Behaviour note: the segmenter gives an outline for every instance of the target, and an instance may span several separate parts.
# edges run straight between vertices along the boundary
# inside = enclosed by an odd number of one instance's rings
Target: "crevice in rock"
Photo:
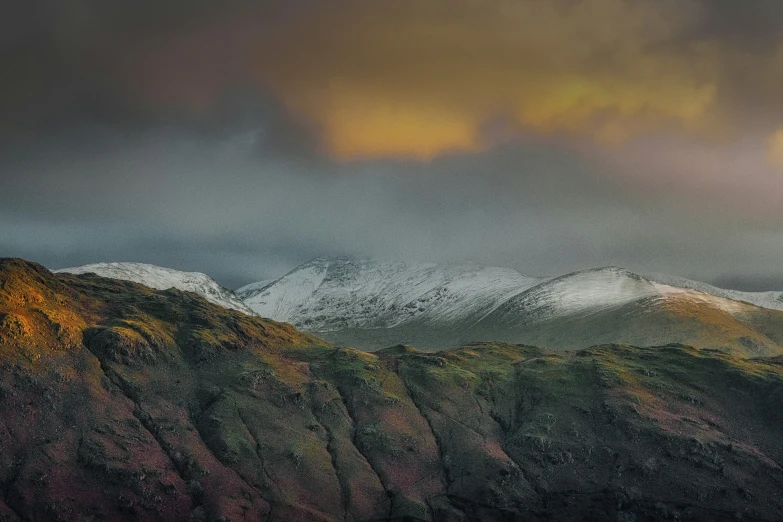
[[[429,416],[425,414],[425,408],[431,411],[434,411],[426,405],[421,403],[417,394],[413,393],[412,389],[404,379],[398,369],[397,375],[406,393],[417,412],[425,421],[429,429],[435,443],[438,454],[439,467],[440,477],[444,486],[443,493],[427,497],[426,502],[434,520],[436,516],[436,512],[431,500],[439,496],[443,496],[452,508],[465,514],[463,510],[458,506],[451,502],[449,495],[449,491],[456,480],[451,474],[446,464],[446,453],[444,449],[444,444],[434,427],[432,420]],[[471,431],[474,431],[460,422],[455,421],[460,425]],[[419,482],[429,477],[423,477]]]
[[[343,520],[347,520],[348,514],[350,510],[349,484],[344,474],[340,472],[337,460],[336,452],[334,448],[335,440],[334,434],[327,424],[323,422],[319,415],[316,413],[315,409],[311,408],[312,413],[319,425],[323,428],[327,435],[327,440],[326,449],[330,456],[332,466],[339,485],[341,503],[343,510]]]
[[[522,480],[524,480],[533,490],[538,498],[538,502],[545,502],[547,493],[533,480],[526,474],[524,469],[508,450],[507,448],[506,439],[507,435],[504,431],[504,440],[501,447],[508,458],[518,469]]]
[[[250,435],[251,440],[252,439],[256,449],[256,454],[261,462],[261,465],[264,476],[268,478],[278,491],[282,491],[280,487],[274,481],[267,471],[266,466],[263,465],[259,451],[260,447],[256,438],[242,415],[242,413],[237,405],[236,400],[234,400],[234,409],[236,410],[239,420]],[[249,488],[257,493],[260,498],[270,505],[270,513],[272,504],[260,492],[258,487],[252,485],[241,473],[225,463],[223,465],[234,472],[239,479]],[[197,427],[196,428],[205,446],[209,447],[201,434],[201,430]],[[273,520],[270,515],[269,520]]]
[[[91,354],[98,360],[101,371],[107,378],[122,394],[125,397],[135,405],[132,414],[140,423],[158,445],[186,486],[186,491],[191,500],[191,504],[194,510],[201,505],[201,500],[197,498],[188,490],[187,485],[189,481],[187,474],[180,463],[174,457],[171,446],[162,439],[159,435],[159,429],[152,420],[151,416],[145,412],[131,391],[127,390],[123,382],[112,369],[107,367],[101,359],[88,347],[87,347]]]
[[[272,512],[274,509],[274,504],[264,497],[259,488],[250,484],[247,479],[229,465],[221,460],[214,450],[208,445],[201,430],[200,422],[194,422],[193,424],[200,441],[209,451],[216,460],[227,469],[234,473],[239,480],[241,480],[248,489],[256,492],[260,498],[270,506],[267,520],[275,520],[272,517]],[[256,451],[258,454],[258,444],[255,437],[246,423],[235,403],[235,407],[239,418],[243,425],[250,435],[256,447]],[[202,415],[209,410],[205,409],[199,414]],[[271,481],[278,490],[281,489]],[[266,469],[262,466],[262,470],[266,473]],[[212,404],[217,401],[211,401]]]
[[[503,435],[503,439],[501,442],[501,448],[510,461],[514,464],[519,471],[521,479],[529,485],[538,498],[538,503],[545,502],[546,492],[533,480],[527,474],[524,468],[513,456],[508,447],[508,439],[513,428],[513,424],[510,424],[498,414],[494,407],[496,403],[494,399],[495,393],[494,385],[489,391],[492,399],[493,407],[490,408],[489,413],[490,418],[498,425]],[[514,391],[518,389],[519,378],[518,369],[515,368],[514,384],[512,392],[514,399],[515,409],[513,423],[519,422],[519,413],[521,409],[522,400]]]
[[[238,417],[240,421],[249,434],[255,447],[256,454],[259,460],[261,467],[261,471],[266,479],[276,491],[272,493],[276,496],[275,503],[283,501],[284,497],[283,489],[281,488],[270,474],[266,464],[261,445],[257,438],[250,428],[240,410],[235,404]],[[237,474],[250,487],[246,480],[237,473]],[[273,502],[266,501],[273,507]],[[274,520],[271,517],[271,509],[270,512],[270,520]],[[258,491],[258,488],[252,487],[257,491]]]
[[[446,485],[446,492],[454,481],[450,476],[445,464],[445,454],[441,440],[434,428],[431,420],[429,416],[425,414],[423,408],[431,409],[427,406],[419,403],[416,396],[408,385],[404,380],[402,376],[398,374],[401,383],[407,395],[420,417],[424,419],[434,440],[438,454],[439,466],[443,473],[443,478]]]
[[[389,517],[391,519],[393,494],[391,494],[381,475],[361,449],[357,439],[358,435],[357,424],[355,420],[355,412],[352,411],[340,387],[327,379],[323,379],[318,373],[315,368],[311,366],[310,370],[315,378],[324,382],[328,382],[333,386],[338,398],[334,400],[339,400],[344,407],[340,410],[346,418],[350,426],[351,434],[351,444],[377,478],[386,495],[389,502]],[[341,481],[341,489],[347,493],[347,488],[345,488]],[[346,503],[346,518],[349,512]],[[314,414],[317,420],[319,416]],[[320,424],[327,429],[323,423]],[[330,431],[328,436],[332,437]],[[342,480],[339,475],[337,479]]]
[[[356,413],[349,404],[339,386],[335,386],[338,395],[344,407],[349,419],[351,427],[351,441],[356,450],[363,458],[378,479],[389,500],[389,508],[388,519],[391,520],[393,511],[393,504],[394,494],[390,491],[388,486],[378,469],[376,469],[368,455],[363,452],[358,441],[358,434],[356,418]]]

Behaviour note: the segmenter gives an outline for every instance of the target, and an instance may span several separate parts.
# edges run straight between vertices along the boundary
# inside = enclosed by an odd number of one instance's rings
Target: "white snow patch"
[[[134,282],[159,290],[174,288],[178,290],[197,293],[214,304],[246,313],[250,315],[254,315],[252,311],[238,298],[230,291],[222,287],[208,275],[196,272],[185,272],[143,263],[115,262],[117,263],[100,263],[56,270],[57,273],[85,274],[92,273],[104,277]]]
[[[301,266],[266,288],[245,300],[246,304],[261,316],[289,322],[311,331],[332,331],[347,328],[387,328],[415,322],[434,325],[468,321],[475,322],[514,295],[542,281],[538,279],[526,277],[513,270],[472,264],[446,265],[370,261],[339,258],[335,259],[321,258]]]

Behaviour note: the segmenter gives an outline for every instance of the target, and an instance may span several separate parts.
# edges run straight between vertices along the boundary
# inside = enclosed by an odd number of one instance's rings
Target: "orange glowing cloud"
[[[446,10],[444,2],[405,0],[391,4],[369,1],[349,11],[333,6],[302,22],[295,32],[279,32],[265,48],[277,51],[261,58],[264,81],[273,85],[288,106],[314,119],[323,131],[326,147],[338,158],[394,156],[429,158],[447,150],[479,150],[485,147],[479,129],[498,114],[511,118],[524,127],[543,133],[564,132],[592,135],[599,141],[619,142],[637,133],[667,125],[690,129],[704,127],[716,100],[716,49],[706,42],[672,48],[666,45],[688,22],[688,14],[680,2],[641,3],[618,0],[586,0],[571,2],[528,0],[503,0],[490,3],[462,0],[452,2]]]
[[[700,32],[707,3],[691,0],[337,0],[310,5],[272,22],[251,11],[199,22],[159,39],[147,39],[124,63],[133,63],[127,83],[155,104],[172,104],[172,98],[195,111],[208,112],[210,100],[232,87],[253,82],[273,91],[290,111],[318,128],[324,149],[336,159],[395,157],[430,159],[449,151],[479,152],[494,145],[482,130],[497,120],[510,122],[508,127],[541,134],[561,134],[613,145],[648,133],[683,133],[725,140],[741,126],[747,103],[757,104],[766,112],[783,109],[779,86],[783,78],[783,46],[749,52],[717,35]]]
[[[768,138],[768,161],[774,166],[783,169],[783,129],[780,129]]]

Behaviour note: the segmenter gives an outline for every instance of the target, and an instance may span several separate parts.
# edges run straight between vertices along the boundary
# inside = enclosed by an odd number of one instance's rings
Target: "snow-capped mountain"
[[[696,290],[711,295],[728,299],[747,302],[765,308],[779,310],[783,310],[783,291],[746,292],[719,288],[708,284],[679,277],[660,274],[651,274],[646,277],[657,282],[675,287]]]
[[[232,292],[220,286],[216,281],[206,274],[195,272],[186,272],[140,263],[117,262],[113,263],[99,263],[57,270],[54,272],[77,274],[84,274],[93,273],[99,276],[104,277],[135,282],[155,289],[162,290],[173,288],[184,291],[197,293],[212,303],[249,314],[254,315],[252,311]]]
[[[381,262],[343,258],[334,259],[319,258],[297,268],[280,279],[271,283],[259,283],[240,288],[237,292],[249,307],[259,315],[295,324],[309,330],[323,332],[354,328],[392,328],[414,323],[432,327],[476,322],[515,295],[541,282],[541,279],[527,277],[513,270],[472,264],[439,265],[435,264],[411,264],[399,262]]]
[[[335,343],[371,350],[397,344],[410,344],[425,349],[445,348],[473,341],[499,341],[530,344],[553,349],[574,349],[602,343],[653,345],[680,342],[703,348],[717,348],[744,355],[783,355],[783,292],[754,293],[723,290],[706,284],[669,276],[643,276],[615,267],[586,270],[553,278],[528,277],[514,270],[468,263],[456,264],[422,264],[338,258],[320,258],[300,266],[279,279],[250,284],[232,293],[204,274],[183,272],[140,263],[103,263],[59,270],[77,274],[89,273],[136,282],[157,289],[175,288],[196,293],[221,306],[286,322]]]
[[[276,279],[267,280],[261,281],[247,285],[239,289],[234,292],[239,299],[244,301],[246,299],[252,296],[257,294],[268,286],[277,281]]]
[[[778,299],[780,293],[755,293],[728,291],[684,279],[643,277],[623,269],[612,267],[582,271],[555,278],[533,278],[510,269],[469,264],[444,265],[385,262],[339,258],[320,258],[300,266],[277,281],[252,284],[237,291],[251,309],[262,316],[290,323],[340,344],[372,349],[399,343],[428,348],[440,348],[475,340],[533,343],[552,348],[571,348],[606,342],[657,344],[664,342],[686,342],[704,347],[723,347],[749,354],[780,354],[783,337],[783,300]],[[771,309],[760,308],[751,303],[763,304]],[[763,323],[765,331],[760,331],[757,323]]]
[[[701,348],[712,348],[750,356],[765,356],[783,353],[783,312],[764,308],[691,289],[663,284],[619,268],[610,267],[573,273],[543,283],[510,299],[473,327],[469,333],[472,338],[531,344],[553,348],[570,349],[605,343],[623,343],[644,346],[678,342]]]
[[[631,303],[656,303],[680,301],[687,301],[713,307],[728,312],[739,312],[745,305],[741,302],[695,289],[696,283],[691,282],[692,286],[675,286],[658,282],[618,267],[607,267],[577,272],[549,280],[517,295],[496,309],[489,319],[510,324],[530,324],[560,317],[593,315],[620,308]]]

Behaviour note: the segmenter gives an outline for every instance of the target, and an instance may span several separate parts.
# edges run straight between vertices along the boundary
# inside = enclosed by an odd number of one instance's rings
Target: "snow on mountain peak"
[[[398,326],[418,321],[430,325],[470,319],[478,320],[515,294],[540,282],[540,279],[526,277],[511,269],[488,267],[470,263],[457,264],[413,263],[380,261],[346,258],[320,258],[298,267],[277,281],[260,289],[245,299],[245,303],[259,315],[289,322],[312,331],[332,331],[347,328],[384,328]]]
[[[478,328],[520,328],[556,319],[607,313],[638,303],[639,309],[690,303],[734,314],[742,312],[746,306],[734,299],[740,294],[685,280],[680,283],[638,275],[625,269],[613,266],[580,271],[553,278],[530,278],[510,269],[468,263],[454,264],[414,263],[345,258],[318,258],[296,268],[277,281],[260,283],[239,289],[247,305],[261,316],[291,323],[304,330],[325,335],[336,332],[390,330],[402,331],[402,339],[422,331],[465,332],[468,336]],[[783,309],[783,303],[762,295],[762,306]],[[759,304],[759,294],[742,294],[743,301]]]
[[[607,267],[573,273],[555,279],[537,289],[532,290],[525,295],[530,298],[538,300],[557,310],[561,313],[576,313],[582,310],[619,306],[626,303],[656,295],[656,290],[650,282],[624,269],[613,267]]]
[[[253,315],[253,311],[230,291],[222,287],[208,275],[196,272],[185,272],[143,263],[117,262],[92,264],[56,270],[54,272],[59,273],[84,274],[93,273],[99,276],[138,283],[159,290],[174,288],[184,291],[197,293],[214,304]]]
[[[776,310],[783,310],[783,291],[748,292],[735,290],[722,289],[709,284],[691,280],[684,278],[662,274],[653,274],[645,276],[657,283],[671,287],[693,290],[699,292],[728,300],[747,302],[760,307]]]
[[[677,310],[703,306],[735,316],[749,311],[746,303],[783,311],[783,292],[750,293],[724,290],[702,283],[669,276],[643,276],[618,267],[605,267],[576,272],[553,278],[527,277],[512,269],[479,265],[474,263],[440,264],[321,257],[299,266],[279,279],[254,283],[241,288],[235,294],[223,288],[205,274],[184,272],[138,263],[102,263],[60,270],[77,274],[93,272],[101,276],[132,281],[158,289],[174,288],[198,293],[214,303],[248,313],[292,323],[299,328],[327,336],[339,332],[374,332],[368,335],[395,342],[407,341],[432,332],[432,339],[418,339],[436,346],[447,335],[469,337],[481,333],[493,338],[506,330],[523,332],[554,320],[583,318],[632,310]],[[398,332],[386,338],[381,329]]]

